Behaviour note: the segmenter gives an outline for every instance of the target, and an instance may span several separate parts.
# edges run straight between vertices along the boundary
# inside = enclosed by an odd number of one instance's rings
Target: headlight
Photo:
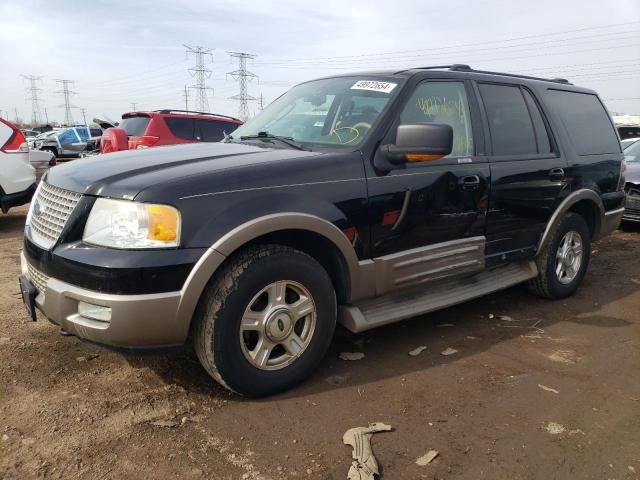
[[[93,206],[83,232],[83,241],[92,244],[121,249],[154,248],[166,248],[179,246],[181,221],[179,211],[173,207],[166,205],[151,204],[128,201],[98,198]]]

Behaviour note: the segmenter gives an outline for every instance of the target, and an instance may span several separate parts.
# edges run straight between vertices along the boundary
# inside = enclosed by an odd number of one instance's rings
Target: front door
[[[482,269],[484,265],[484,236],[489,180],[489,167],[483,152],[478,110],[469,83],[463,81],[425,80],[417,85],[400,111],[397,119],[381,144],[394,143],[397,126],[402,124],[445,123],[453,127],[453,149],[450,155],[439,160],[416,163],[408,163],[389,172],[369,172],[368,184],[371,230],[371,257],[383,266],[376,292],[379,295],[393,289],[402,288],[453,275],[468,274]]]

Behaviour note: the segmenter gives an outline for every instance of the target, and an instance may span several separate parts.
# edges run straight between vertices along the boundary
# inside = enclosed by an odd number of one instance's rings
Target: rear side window
[[[164,119],[172,134],[177,137],[182,139],[189,140],[193,140],[194,136],[195,120],[191,118],[165,117]]]
[[[197,128],[196,139],[205,142],[214,142],[221,141],[224,137],[225,134],[229,135],[239,126],[233,123],[207,120],[196,120]]]
[[[95,137],[103,135],[102,134],[102,130],[95,128],[91,128],[90,131],[91,137]]]
[[[83,141],[87,141],[89,137],[89,130],[86,128],[77,128],[76,130],[78,135],[82,142]]]
[[[519,87],[514,86],[487,84],[478,84],[488,119],[493,151],[493,155],[518,155],[537,154],[538,150],[534,128],[525,100]]]
[[[118,127],[124,129],[128,136],[143,136],[145,132],[150,119],[149,117],[135,116],[137,117],[132,117],[124,118]]]
[[[79,140],[74,129],[73,128],[67,129],[56,135],[61,145],[67,145],[78,142]]]
[[[593,155],[619,153],[620,149],[618,138],[608,114],[596,95],[591,94],[549,89],[548,93],[550,98],[550,104],[562,121],[575,150],[578,155]]]

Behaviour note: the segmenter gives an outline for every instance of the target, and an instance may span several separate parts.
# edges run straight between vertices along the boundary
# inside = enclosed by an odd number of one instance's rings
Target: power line
[[[71,95],[76,94],[76,92],[69,90],[69,86],[75,82],[73,80],[65,79],[57,79],[56,82],[62,84],[62,90],[57,91],[56,93],[62,93],[64,100],[64,105],[58,105],[65,108],[65,119],[64,121],[66,125],[73,125],[73,121],[71,109],[78,107],[71,105],[70,100]]]
[[[354,58],[365,57],[375,57],[408,53],[412,53],[424,51],[431,52],[436,50],[461,48],[466,47],[473,47],[481,45],[501,44],[505,42],[513,42],[521,40],[526,40],[534,38],[541,38],[568,34],[588,31],[605,29],[631,25],[638,25],[640,21],[633,21],[614,24],[610,24],[576,29],[544,33],[489,41],[450,45],[445,47],[433,47],[422,49],[401,50],[397,51],[366,54],[360,54],[340,56],[322,57],[274,58],[271,63],[282,61],[299,62],[297,61],[315,62],[319,60],[335,60],[342,59],[346,60]]]
[[[27,100],[31,100],[32,110],[31,122],[32,126],[36,126],[42,123],[42,116],[40,112],[40,106],[39,104],[40,100],[38,94],[43,90],[37,87],[37,82],[42,80],[42,76],[28,75],[22,75],[22,77],[30,82],[30,86],[28,90],[31,95]]]
[[[255,97],[248,95],[247,90],[247,83],[258,76],[252,72],[248,71],[246,65],[247,59],[253,59],[257,56],[243,52],[228,52],[233,62],[233,59],[238,59],[238,69],[228,73],[234,80],[238,81],[240,90],[239,94],[229,97],[230,99],[239,100],[239,118],[245,122],[249,116],[248,101],[256,100]]]
[[[193,46],[183,45],[187,50],[187,54],[192,53],[195,55],[196,63],[194,67],[188,70],[196,80],[196,84],[189,87],[196,90],[196,110],[203,111],[209,111],[209,105],[207,97],[207,90],[211,90],[213,95],[213,89],[207,86],[206,79],[211,77],[212,71],[205,67],[205,57],[208,56],[212,64],[213,61],[212,50],[211,48],[199,46]]]

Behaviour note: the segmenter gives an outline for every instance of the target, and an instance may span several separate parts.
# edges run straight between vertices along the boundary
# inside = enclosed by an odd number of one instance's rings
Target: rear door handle
[[[548,172],[549,177],[554,178],[564,178],[565,174],[565,173],[564,169],[560,168],[553,168]]]
[[[463,184],[468,186],[471,185],[479,185],[480,183],[480,177],[477,175],[472,175],[468,176],[463,177]]]

